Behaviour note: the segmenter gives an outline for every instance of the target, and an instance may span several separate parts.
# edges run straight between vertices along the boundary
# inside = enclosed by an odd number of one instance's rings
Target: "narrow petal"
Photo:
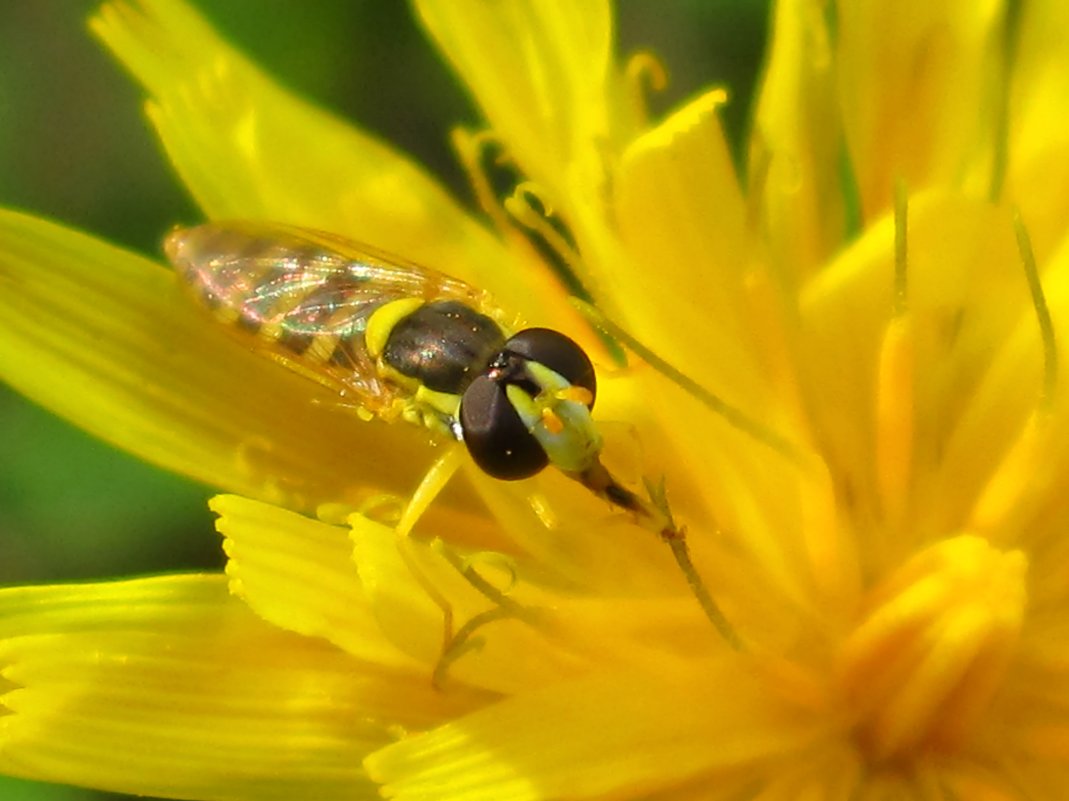
[[[382,631],[400,649],[426,665],[423,676],[453,687],[454,680],[492,692],[513,693],[539,686],[576,672],[583,660],[575,656],[568,642],[557,642],[544,632],[558,595],[543,593],[526,581],[521,563],[512,576],[509,559],[495,553],[464,555],[412,540],[399,540],[394,531],[358,514],[350,517],[354,556],[365,596]],[[474,626],[468,639],[443,645],[446,634],[456,634],[467,625]],[[489,615],[484,626],[471,623]]]
[[[748,333],[744,283],[751,266],[743,200],[718,117],[723,93],[711,92],[696,99],[655,128],[636,139],[625,151],[617,176],[616,209],[620,235],[634,262],[615,265],[611,274],[604,277],[633,334],[659,354],[672,354],[671,362],[689,375],[700,376],[703,384],[716,387],[741,404],[769,394],[759,388],[761,375]]]
[[[1064,99],[1069,96],[1069,51],[1060,32],[1069,29],[1069,6],[1059,0],[1026,3],[1021,9],[1020,34],[1016,49],[1017,59],[1014,66],[1008,125],[1009,144],[1007,186],[1008,197],[1020,205],[1040,262],[1058,245],[1069,229],[1069,128],[1064,123]]]
[[[363,756],[386,741],[388,723],[417,724],[423,714],[446,711],[447,701],[432,689],[383,674],[359,673],[346,655],[322,641],[295,636],[264,624],[228,594],[222,576],[177,576],[107,584],[6,589],[0,593],[0,663],[7,688],[1,700],[8,713],[0,719],[0,766],[12,775],[136,794],[205,799],[373,798],[375,791],[359,766]]]
[[[346,529],[321,523],[271,505],[235,496],[218,496],[211,501],[211,509],[220,516],[216,527],[226,538],[224,546],[228,559],[226,570],[232,593],[245,600],[256,613],[275,625],[300,634],[327,639],[355,657],[380,665],[414,668],[418,665],[392,646],[379,629],[362,589]]]
[[[383,783],[383,796],[408,801],[533,801],[554,798],[642,797],[704,775],[709,798],[724,798],[739,788],[732,781],[723,795],[716,792],[720,774],[730,779],[759,777],[771,758],[786,759],[814,736],[784,705],[743,670],[720,663],[704,663],[666,677],[636,672],[597,676],[514,697],[422,735],[403,740],[371,755],[365,763],[371,778]]]
[[[568,188],[570,170],[587,177],[599,171],[597,145],[603,146],[611,135],[611,112],[605,101],[612,90],[612,22],[608,4],[602,0],[580,3],[542,3],[535,0],[512,0],[492,4],[443,0],[418,0],[415,6],[425,26],[473,94],[489,122],[526,174],[543,186],[560,191]]]
[[[1008,211],[934,191],[914,198],[909,207],[907,271],[909,277],[907,303],[915,330],[915,443],[916,493],[930,501],[918,507],[933,517],[888,544],[899,556],[883,554],[897,562],[922,530],[940,531],[958,524],[1005,443],[1012,439],[1039,393],[1022,395],[1020,384],[1005,387],[1015,400],[982,404],[988,410],[983,427],[968,424],[970,445],[958,447],[966,410],[1008,339],[1031,306]],[[877,403],[877,365],[883,335],[892,317],[894,282],[894,221],[887,218],[872,228],[806,288],[802,298],[803,332],[800,363],[805,365],[804,386],[813,426],[833,473],[850,476],[856,506],[876,502],[875,476],[872,455]],[[872,539],[866,545],[870,558],[881,559],[882,545]]]
[[[1034,559],[1037,575],[1034,590],[1039,598],[1050,590],[1064,604],[1066,583],[1061,567],[1066,514],[1063,498],[1069,482],[1069,413],[1061,351],[1065,341],[1058,335],[1069,327],[1069,240],[1047,260],[1043,274],[1043,289],[1055,336],[1050,354],[1041,338],[1036,309],[1022,302],[1016,324],[999,338],[1000,347],[989,354],[990,368],[981,383],[966,396],[954,434],[947,444],[942,483],[935,492],[947,492],[949,487],[981,486],[973,520],[989,536],[1043,553],[1054,547],[1057,557]],[[1054,386],[1045,388],[1047,367],[1054,366]]]
[[[175,167],[208,217],[270,219],[339,233],[471,279],[498,270],[503,254],[499,245],[467,215],[427,173],[401,153],[280,88],[228,44],[188,6],[178,0],[121,0],[104,5],[90,26],[142,84],[151,96],[147,111]]]
[[[850,153],[865,218],[874,219],[890,206],[896,180],[903,179],[914,190],[940,185],[960,187],[973,182],[982,197],[990,190],[998,104],[995,91],[1004,13],[1002,0],[959,0],[934,4],[921,1],[892,4],[869,0],[839,4],[838,62],[839,90]]]
[[[423,435],[409,427],[364,422],[338,406],[337,398],[317,385],[250,353],[199,312],[178,290],[172,273],[138,256],[61,227],[17,213],[0,212],[0,376],[28,397],[106,441],[159,465],[221,488],[303,509],[328,501],[358,503],[369,486],[399,494],[408,493],[431,458]],[[369,455],[390,452],[393,459],[369,461]]]
[[[526,482],[504,483],[483,475],[469,477],[491,514],[499,521],[510,552],[517,550],[539,566],[539,575],[548,582],[579,588],[582,593],[609,593],[622,596],[671,595],[676,587],[677,572],[663,542],[626,516],[616,512],[573,480],[554,470],[547,470]],[[605,419],[631,422],[634,417],[610,415]]]
[[[786,275],[794,274],[799,282],[820,267],[839,245],[847,227],[847,208],[843,198],[840,169],[845,147],[836,92],[836,64],[833,54],[833,35],[822,4],[808,0],[783,0],[776,4],[768,65],[756,106],[754,129],[750,146],[750,200],[765,222],[775,264]]]

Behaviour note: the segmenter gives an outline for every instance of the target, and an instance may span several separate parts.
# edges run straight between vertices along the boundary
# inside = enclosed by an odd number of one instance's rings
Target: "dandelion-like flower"
[[[778,3],[744,182],[737,178],[717,120],[723,92],[700,95],[662,121],[647,118],[643,92],[661,77],[650,57],[616,60],[609,10],[600,3],[416,2],[422,22],[480,103],[487,129],[453,134],[489,223],[475,222],[405,157],[280,90],[175,0],[105,4],[92,27],[146,87],[149,116],[175,166],[209,218],[270,220],[339,233],[460,277],[528,320],[580,338],[602,368],[597,411],[614,471],[636,486],[663,483],[694,567],[684,574],[663,541],[556,472],[508,485],[466,467],[399,548],[391,518],[436,454],[417,427],[360,421],[329,389],[246,350],[180,295],[173,272],[83,235],[8,211],[0,216],[0,374],[32,399],[142,457],[227,490],[213,501],[228,558],[226,576],[186,575],[90,585],[12,588],[0,593],[0,666],[4,680],[0,769],[13,775],[186,799],[477,799],[626,798],[1033,799],[1058,797],[1069,765],[1065,469],[1069,417],[1058,365],[1059,335],[1069,314],[1069,142],[1059,116],[1069,83],[1065,4]],[[500,203],[486,174],[494,157],[504,157],[525,179]],[[549,262],[575,275],[605,340],[572,305]],[[730,628],[719,633],[692,589],[709,592]],[[462,632],[441,649],[446,607]]]

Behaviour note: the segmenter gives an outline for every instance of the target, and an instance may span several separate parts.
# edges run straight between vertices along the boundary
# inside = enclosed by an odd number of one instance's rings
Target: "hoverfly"
[[[600,462],[602,441],[591,415],[597,389],[594,367],[583,349],[566,335],[544,327],[514,331],[486,293],[443,274],[331,234],[280,224],[239,221],[209,223],[173,231],[165,241],[165,253],[197,300],[223,322],[248,332],[265,355],[355,401],[363,419],[402,420],[424,426],[439,436],[463,443],[477,467],[496,479],[517,480],[532,476],[551,464],[615,506],[646,516],[654,514],[646,502],[617,482]],[[406,532],[455,469],[457,462],[430,472],[399,525]]]
[[[259,221],[211,222],[173,231],[164,242],[165,253],[194,297],[223,323],[245,331],[262,354],[356,402],[362,419],[405,420],[463,445],[479,469],[500,480],[523,480],[551,465],[616,507],[632,513],[640,524],[666,541],[705,615],[733,647],[739,647],[738,638],[709,594],[690,557],[683,529],[676,527],[662,492],[645,499],[621,485],[601,463],[602,440],[591,415],[598,387],[591,359],[574,340],[546,327],[515,330],[486,293],[448,276],[330,233]],[[402,539],[459,466],[463,450],[452,447],[430,468],[394,529]],[[448,602],[435,597],[447,619],[444,654],[454,651]]]

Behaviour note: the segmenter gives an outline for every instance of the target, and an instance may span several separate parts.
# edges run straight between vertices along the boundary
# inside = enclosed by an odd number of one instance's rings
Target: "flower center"
[[[908,756],[922,750],[950,751],[960,745],[988,707],[1015,646],[1025,612],[1027,560],[1021,551],[1001,551],[975,535],[961,535],[938,542],[915,556],[872,592],[866,616],[846,639],[838,661],[840,687],[855,721],[858,740],[871,759],[883,761]]]

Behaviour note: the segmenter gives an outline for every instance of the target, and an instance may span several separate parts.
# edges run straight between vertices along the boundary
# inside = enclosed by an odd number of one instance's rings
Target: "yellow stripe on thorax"
[[[368,320],[364,336],[367,350],[371,357],[377,359],[383,352],[390,334],[397,323],[415,311],[426,302],[420,298],[403,298],[385,304],[374,311]]]

